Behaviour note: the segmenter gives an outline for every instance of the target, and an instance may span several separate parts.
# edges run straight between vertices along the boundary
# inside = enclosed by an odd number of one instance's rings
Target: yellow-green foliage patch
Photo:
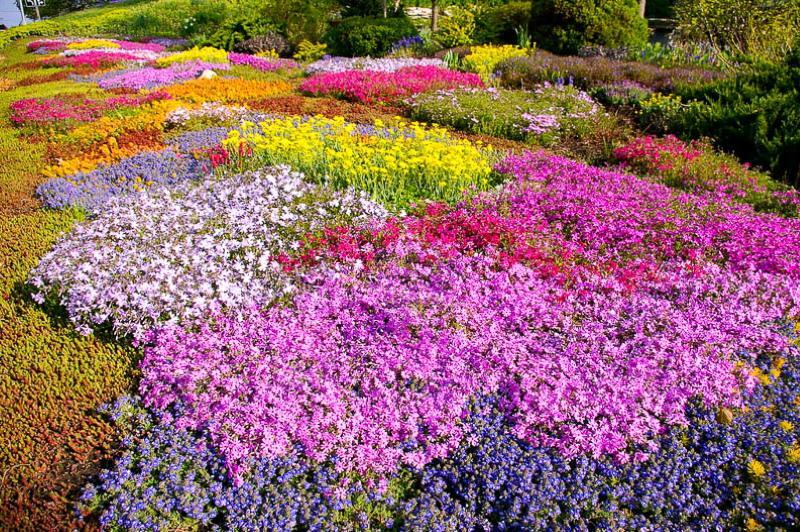
[[[0,92],[0,420],[0,530],[62,529],[69,526],[70,510],[68,502],[69,490],[107,449],[112,430],[95,412],[96,407],[126,391],[130,387],[133,349],[103,342],[95,337],[82,337],[60,319],[57,311],[47,312],[33,303],[23,287],[30,270],[62,234],[80,218],[80,214],[70,211],[48,211],[37,209],[38,202],[33,196],[36,185],[42,181],[40,173],[44,163],[42,146],[21,138],[8,121],[8,105],[15,100],[27,97],[41,97],[79,91],[80,85],[64,81],[16,88]],[[21,44],[4,51],[6,70],[20,55]]]

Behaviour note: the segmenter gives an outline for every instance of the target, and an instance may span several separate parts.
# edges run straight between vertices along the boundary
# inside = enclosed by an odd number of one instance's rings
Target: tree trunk
[[[639,0],[639,4],[640,16],[644,18],[645,17],[646,7],[646,0]]]
[[[438,30],[438,0],[431,0],[432,15],[431,16],[431,32],[434,33]]]
[[[384,20],[388,16],[387,9],[387,0],[382,0],[382,4],[383,16]]]

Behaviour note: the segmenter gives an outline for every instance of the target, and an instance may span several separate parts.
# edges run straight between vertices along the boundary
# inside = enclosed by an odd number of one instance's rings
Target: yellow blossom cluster
[[[119,44],[111,40],[105,39],[85,39],[87,40],[78,41],[67,44],[67,49],[82,50],[100,48],[120,48]]]
[[[470,54],[465,57],[463,64],[465,69],[478,74],[484,82],[488,82],[495,71],[496,67],[502,62],[508,59],[527,55],[528,51],[513,45],[484,45],[471,48]]]
[[[212,47],[193,47],[191,49],[176,53],[157,59],[156,63],[160,66],[167,66],[176,63],[196,60],[211,63],[228,63],[228,53],[224,50]]]
[[[339,117],[331,119],[320,116],[279,118],[257,124],[244,124],[243,132],[232,131],[223,145],[233,154],[252,151],[259,164],[287,164],[319,180],[330,180],[336,187],[351,187],[369,192],[375,199],[400,206],[422,198],[442,200],[458,200],[465,192],[489,188],[494,152],[490,147],[451,137],[446,130],[436,127],[426,127],[416,122],[410,123],[397,119],[390,125],[377,120],[371,125],[357,125]]]

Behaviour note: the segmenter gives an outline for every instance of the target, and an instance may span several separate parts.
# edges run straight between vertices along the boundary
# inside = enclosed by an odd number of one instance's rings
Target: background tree
[[[552,52],[566,54],[576,54],[583,46],[596,45],[611,47],[633,47],[645,44],[649,36],[649,31],[645,20],[640,14],[640,0],[533,0],[531,4],[530,32],[533,41],[543,48]]]

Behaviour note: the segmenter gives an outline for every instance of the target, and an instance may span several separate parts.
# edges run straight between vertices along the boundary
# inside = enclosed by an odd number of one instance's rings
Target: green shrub
[[[583,46],[596,45],[614,47],[643,45],[647,40],[649,32],[646,21],[639,15],[638,0],[535,0],[532,5],[530,24],[533,39],[540,47],[556,53],[577,53]]]
[[[296,53],[294,55],[294,59],[302,63],[309,63],[321,59],[327,52],[327,45],[323,43],[313,43],[307,40],[303,40],[298,44]]]
[[[517,35],[515,31],[519,28],[528,28],[531,12],[531,1],[517,1],[484,10],[482,15],[477,18],[475,38],[476,42],[485,43],[502,43],[513,44],[517,43]]]
[[[557,145],[568,150],[576,146],[595,144],[593,150],[607,150],[611,146],[609,135],[616,136],[618,129],[615,119],[606,113],[585,93],[569,86],[555,86],[551,85],[532,92],[523,91],[462,89],[419,94],[411,100],[409,111],[413,119],[445,125],[459,130],[489,135],[546,146]],[[580,156],[588,155],[584,149]]]
[[[233,47],[234,51],[241,53],[255,54],[269,52],[273,52],[282,57],[286,57],[290,53],[291,49],[290,45],[285,37],[276,32],[268,30],[262,34],[242,41],[238,43]]]
[[[267,19],[244,15],[231,17],[220,24],[216,30],[208,34],[202,33],[192,36],[192,40],[196,45],[203,46],[208,46],[228,50],[232,50],[239,44],[243,42],[252,40],[266,34],[275,34],[275,26]]]
[[[407,17],[380,18],[358,17],[350,17],[343,20],[328,31],[325,37],[332,54],[346,56],[369,56],[376,57],[384,55],[389,51],[393,43],[405,37],[417,35],[417,29]]]
[[[680,97],[675,95],[666,95],[659,93],[655,93],[637,103],[638,108],[637,113],[640,126],[651,132],[663,133],[669,131],[672,125],[685,109]]]
[[[476,27],[474,14],[467,8],[455,6],[448,9],[448,15],[441,20],[439,27],[434,36],[434,40],[443,48],[449,48],[473,44]]]
[[[675,7],[675,16],[678,22],[677,34],[682,40],[706,44],[719,53],[730,55],[734,57],[749,56],[768,61],[778,61],[790,51],[800,30],[800,0],[782,0],[766,2],[762,0],[680,0]]]
[[[795,186],[800,185],[800,64],[794,53],[781,65],[768,65],[742,72],[731,78],[703,87],[685,87],[678,93],[689,103],[688,108],[673,120],[672,129],[677,133],[691,138],[710,137],[724,150],[733,152],[742,159],[771,170],[773,176]]]

